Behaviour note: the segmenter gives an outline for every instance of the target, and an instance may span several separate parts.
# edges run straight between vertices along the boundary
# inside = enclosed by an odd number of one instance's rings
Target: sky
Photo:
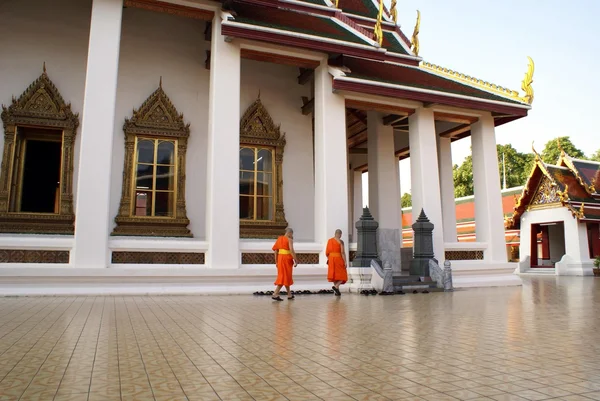
[[[416,8],[421,11],[420,42],[420,54],[424,60],[521,92],[521,82],[527,69],[527,56],[531,56],[535,63],[534,82],[534,102],[528,116],[496,128],[496,139],[498,144],[510,144],[520,152],[530,152],[533,140],[537,151],[541,151],[546,142],[558,136],[570,136],[573,143],[588,155],[600,148],[600,130],[596,126],[596,117],[600,112],[600,0],[545,1],[535,0],[456,0],[452,1],[430,0],[397,0],[398,21],[407,37],[411,38],[416,18]],[[470,139],[464,139],[454,143],[452,148],[454,164],[460,164],[470,153]],[[400,162],[401,192],[410,192],[410,161]],[[389,8],[389,0],[384,0]]]

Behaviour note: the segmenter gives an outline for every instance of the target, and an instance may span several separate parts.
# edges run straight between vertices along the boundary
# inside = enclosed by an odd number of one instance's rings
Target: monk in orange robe
[[[294,299],[296,297],[291,294],[291,286],[293,283],[293,267],[297,267],[297,259],[293,245],[293,231],[291,228],[287,228],[284,235],[278,238],[273,247],[278,274],[275,282],[276,288],[272,297],[273,300],[279,301],[283,301],[279,294],[282,287],[285,286],[288,296],[288,300]]]
[[[327,274],[328,281],[334,283],[333,289],[336,296],[341,296],[339,286],[347,282],[346,260],[344,243],[341,238],[342,234],[341,230],[337,229],[334,237],[329,239],[326,248],[326,256],[328,259],[328,276]]]

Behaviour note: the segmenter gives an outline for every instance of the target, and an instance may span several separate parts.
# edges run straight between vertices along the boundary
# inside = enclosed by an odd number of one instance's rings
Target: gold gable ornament
[[[13,96],[11,104],[7,107],[2,104],[2,112],[0,116],[3,122],[4,132],[4,144],[0,174],[0,232],[9,233],[62,234],[74,234],[73,182],[74,146],[76,134],[79,123],[78,113],[72,112],[70,103],[66,103],[56,87],[49,77],[44,62],[42,74],[26,88],[24,92],[17,98]],[[16,198],[15,191],[11,192],[16,185],[13,181],[12,173],[16,150],[21,140],[18,130],[19,127],[32,127],[62,131],[61,163],[59,187],[59,199],[58,213],[33,213],[19,212],[15,211]]]
[[[185,190],[187,141],[190,134],[190,124],[184,123],[183,114],[178,112],[162,88],[162,77],[159,86],[136,111],[134,108],[131,119],[126,118],[123,128],[125,135],[125,154],[122,193],[118,214],[115,219],[117,225],[110,235],[124,235],[170,237],[192,237],[192,233],[187,227],[190,223],[187,215],[185,197]],[[175,171],[176,169],[175,211],[173,217],[142,216],[132,216],[134,184],[133,175],[136,154],[135,141],[138,136],[164,139],[177,140]]]
[[[418,37],[420,30],[421,15],[419,10],[417,10],[417,17],[413,33],[411,40],[411,49],[413,52],[415,56],[419,56],[420,46]]]
[[[383,43],[383,32],[382,28],[383,10],[384,6],[383,5],[383,0],[379,0],[379,6],[377,18],[376,23],[374,29],[374,40],[381,46]]]
[[[280,127],[275,125],[270,115],[261,100],[259,94],[258,98],[247,108],[240,122],[240,146],[265,146],[273,149],[275,162],[274,181],[275,186],[273,202],[275,210],[274,219],[269,221],[257,220],[246,220],[240,219],[240,238],[275,238],[283,233],[288,224],[285,217],[283,198],[283,177],[282,170],[284,150],[286,143],[285,134],[281,134]]]

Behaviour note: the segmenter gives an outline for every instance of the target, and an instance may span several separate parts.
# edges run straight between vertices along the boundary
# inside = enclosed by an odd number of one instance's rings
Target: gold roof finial
[[[541,161],[542,160],[540,155],[537,152],[534,147],[534,141],[532,141],[532,150],[535,156],[535,160],[537,161]]]
[[[44,60],[43,65],[43,73],[46,74],[47,72],[46,68],[46,64]]]
[[[340,8],[338,7],[339,5],[339,0],[335,0],[335,4],[334,2],[335,6],[335,8]]]
[[[374,40],[381,46],[383,42],[382,17],[383,19],[383,0],[379,0],[379,9],[376,23],[374,29]]]
[[[565,156],[566,154],[566,153],[562,147],[561,145],[560,138],[561,137],[557,137],[557,145],[559,150],[561,154],[561,156]]]
[[[160,76],[159,81],[159,88],[162,88],[162,76]]]
[[[420,19],[421,19],[419,10],[417,10],[417,18],[415,26],[411,40],[411,49],[415,55],[416,57],[417,55],[418,57],[420,48],[419,43],[418,37],[420,28]]]
[[[392,17],[395,24],[397,24],[397,13],[396,6],[397,2],[396,0],[392,0],[391,3],[391,8],[390,12]]]
[[[522,82],[521,88],[525,93],[523,100],[529,104],[532,104],[534,97],[534,93],[533,89],[531,85],[533,83],[534,65],[532,58],[528,56],[529,63],[528,64],[528,68],[524,78]]]

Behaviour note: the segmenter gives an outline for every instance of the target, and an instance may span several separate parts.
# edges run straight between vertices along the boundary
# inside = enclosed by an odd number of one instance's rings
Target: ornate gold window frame
[[[189,223],[187,216],[185,198],[185,174],[187,143],[190,132],[190,125],[184,122],[183,117],[175,108],[163,90],[161,82],[158,89],[152,93],[139,109],[133,111],[132,119],[126,119],[123,128],[125,135],[125,155],[123,177],[122,195],[118,214],[115,220],[117,225],[111,235],[173,237],[193,237],[188,227]],[[175,140],[176,144],[175,182],[175,215],[171,217],[141,216],[132,215],[135,186],[136,150],[135,146],[137,137],[171,140]]]
[[[7,107],[2,105],[1,117],[4,128],[4,147],[0,172],[0,233],[73,234],[75,217],[73,203],[73,171],[74,147],[76,132],[79,125],[78,114],[72,112],[70,103],[66,103],[53,83],[48,77],[45,66],[42,75],[33,82],[21,95],[18,99],[13,97],[11,105]],[[15,158],[16,145],[19,127],[29,127],[58,130],[62,130],[61,165],[59,191],[60,197],[58,213],[31,213],[12,211],[11,206],[11,197],[16,197],[13,173]]]
[[[269,221],[261,220],[252,220],[240,219],[240,238],[277,238],[288,225],[285,217],[283,199],[283,181],[282,170],[284,150],[286,142],[285,135],[280,133],[280,127],[275,125],[270,115],[262,103],[259,96],[248,108],[243,115],[240,125],[240,147],[267,147],[273,149],[275,165],[274,178],[275,187],[273,192],[274,214],[274,219]]]

